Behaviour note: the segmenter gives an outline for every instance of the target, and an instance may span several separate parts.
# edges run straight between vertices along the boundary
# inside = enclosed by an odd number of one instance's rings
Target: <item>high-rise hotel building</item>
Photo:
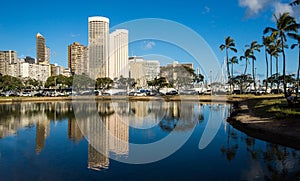
[[[118,78],[122,76],[127,78],[128,76],[129,78],[128,58],[128,30],[124,29],[118,29],[110,33],[110,37],[109,52],[110,50],[109,59],[109,76],[111,79]]]
[[[36,38],[36,54],[37,64],[44,63],[45,63],[46,59],[46,47],[45,38],[39,33],[37,33]]]
[[[106,77],[108,77],[108,56],[109,46],[108,48],[109,40],[109,19],[105,17],[97,16],[93,16],[95,17],[89,17],[88,20],[88,48],[89,54],[88,52],[89,62],[89,74],[91,78]]]
[[[68,67],[71,71],[73,74],[80,75],[84,74],[87,75],[88,71],[88,48],[85,46],[77,42],[74,42],[74,43],[68,46]]]

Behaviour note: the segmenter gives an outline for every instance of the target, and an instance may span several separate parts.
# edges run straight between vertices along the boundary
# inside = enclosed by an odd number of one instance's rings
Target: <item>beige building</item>
[[[89,62],[88,66],[89,72],[91,78],[104,77],[108,77],[108,67],[109,45],[109,19],[105,17],[97,16],[93,16],[95,17],[89,17],[88,20],[88,50]]]
[[[109,55],[109,65],[108,63],[109,71],[109,76],[111,79],[118,78],[122,76],[124,77],[128,77],[129,76],[128,57],[128,30],[124,29],[118,29],[111,33],[110,32],[110,37],[109,50],[110,54]]]
[[[8,75],[15,77],[20,77],[20,72],[21,74],[20,69],[20,62],[16,62],[18,63],[10,64],[9,63],[9,68]]]
[[[190,84],[191,84],[193,76],[192,78],[191,74],[184,68],[187,67],[193,69],[193,63],[179,63],[178,61],[174,61],[172,64],[168,64],[160,67],[161,72],[160,73],[161,77],[165,77],[168,81],[173,83],[173,87],[174,86],[178,88],[182,88],[182,86],[187,86]]]
[[[77,42],[74,42],[74,43],[68,46],[68,67],[74,75],[75,74],[79,75],[82,74],[87,74],[88,72],[88,48],[81,44]]]
[[[45,83],[47,79],[50,75],[50,71],[51,69],[50,65],[46,65],[40,64],[42,65],[36,64],[29,64],[29,77],[43,82],[44,83]]]
[[[7,50],[9,51],[0,51],[0,61],[6,61],[10,64],[17,63],[18,58],[17,57],[17,52],[12,50]]]
[[[145,60],[141,57],[130,57],[129,60],[129,73],[131,78],[135,79],[135,80],[137,83],[136,87],[147,87],[147,81],[151,81],[155,78],[159,76],[160,70],[160,65],[159,61],[155,60]]]
[[[0,74],[4,75],[8,75],[10,73],[9,70],[10,66],[9,68],[9,65],[12,64],[19,62],[17,60],[17,52],[15,51],[9,50],[7,51],[0,51]]]
[[[0,75],[8,75],[9,71],[9,63],[6,61],[1,61],[0,59]]]
[[[50,64],[51,51],[49,47],[46,46],[45,51],[45,64]]]

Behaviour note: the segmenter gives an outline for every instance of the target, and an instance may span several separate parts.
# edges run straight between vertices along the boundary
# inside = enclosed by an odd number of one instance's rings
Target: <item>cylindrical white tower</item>
[[[93,16],[95,17],[89,17],[88,20],[89,24],[88,25],[88,40],[89,46],[88,44],[89,50],[89,70],[88,70],[91,78],[106,77],[108,77],[108,65],[109,35],[109,19],[105,17],[97,16]]]

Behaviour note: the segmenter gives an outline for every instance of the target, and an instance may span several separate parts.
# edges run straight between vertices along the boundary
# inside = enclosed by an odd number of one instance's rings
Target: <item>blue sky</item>
[[[243,52],[244,46],[251,43],[251,41],[256,40],[261,43],[263,29],[267,26],[276,26],[272,18],[272,14],[285,11],[291,12],[294,17],[300,18],[300,6],[293,8],[287,5],[291,0],[225,0],[221,1],[199,0],[176,0],[172,1],[166,0],[154,0],[150,1],[132,0],[117,0],[113,1],[103,0],[66,0],[38,1],[32,0],[22,1],[13,0],[1,2],[0,21],[0,50],[17,50],[19,57],[30,56],[35,57],[35,35],[39,32],[45,36],[47,45],[51,48],[52,53],[51,62],[67,67],[67,46],[76,41],[87,46],[87,41],[88,17],[97,15],[102,16],[107,16],[110,20],[110,27],[135,19],[146,18],[160,18],[175,21],[184,25],[190,28],[201,36],[210,46],[215,53],[220,63],[224,58],[225,54],[219,50],[219,45],[223,43],[226,36],[230,36],[235,39],[238,51],[238,58]],[[163,54],[164,50],[159,42],[151,41],[141,41],[130,46],[129,54],[142,55],[157,53]],[[296,71],[298,51],[287,50],[287,57],[288,61],[287,68],[288,73]],[[265,61],[263,52],[257,55],[257,73],[262,75],[265,71]],[[175,51],[172,58],[185,62],[189,61],[190,56],[180,55]],[[238,71],[244,69],[244,62],[234,67]],[[295,41],[288,40],[289,44]]]

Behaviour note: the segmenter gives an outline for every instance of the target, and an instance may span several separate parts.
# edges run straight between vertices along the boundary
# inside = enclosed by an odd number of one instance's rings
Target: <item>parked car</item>
[[[128,96],[134,96],[136,92],[132,92],[134,91],[130,92],[129,91]]]
[[[31,92],[23,92],[19,95],[22,96],[27,97],[31,97],[32,96]]]
[[[173,91],[166,92],[166,95],[178,95],[178,92],[175,90],[171,90]]]
[[[233,89],[232,94],[241,94],[241,91],[239,90],[234,90]]]
[[[19,96],[19,93],[17,92],[10,92],[9,95],[11,97],[15,97]]]
[[[127,92],[117,92],[112,95],[127,95]]]
[[[146,96],[146,93],[144,92],[137,92],[133,95],[136,96]]]
[[[270,93],[273,94],[279,94],[283,93],[283,92],[280,88],[278,92],[278,89],[272,89]]]
[[[193,89],[189,90],[184,90],[180,92],[180,95],[199,95],[198,91],[192,90]]]
[[[103,92],[102,95],[103,96],[110,96],[111,94],[107,92]]]
[[[38,92],[33,95],[36,97],[43,97],[45,95],[43,94],[44,93]]]

